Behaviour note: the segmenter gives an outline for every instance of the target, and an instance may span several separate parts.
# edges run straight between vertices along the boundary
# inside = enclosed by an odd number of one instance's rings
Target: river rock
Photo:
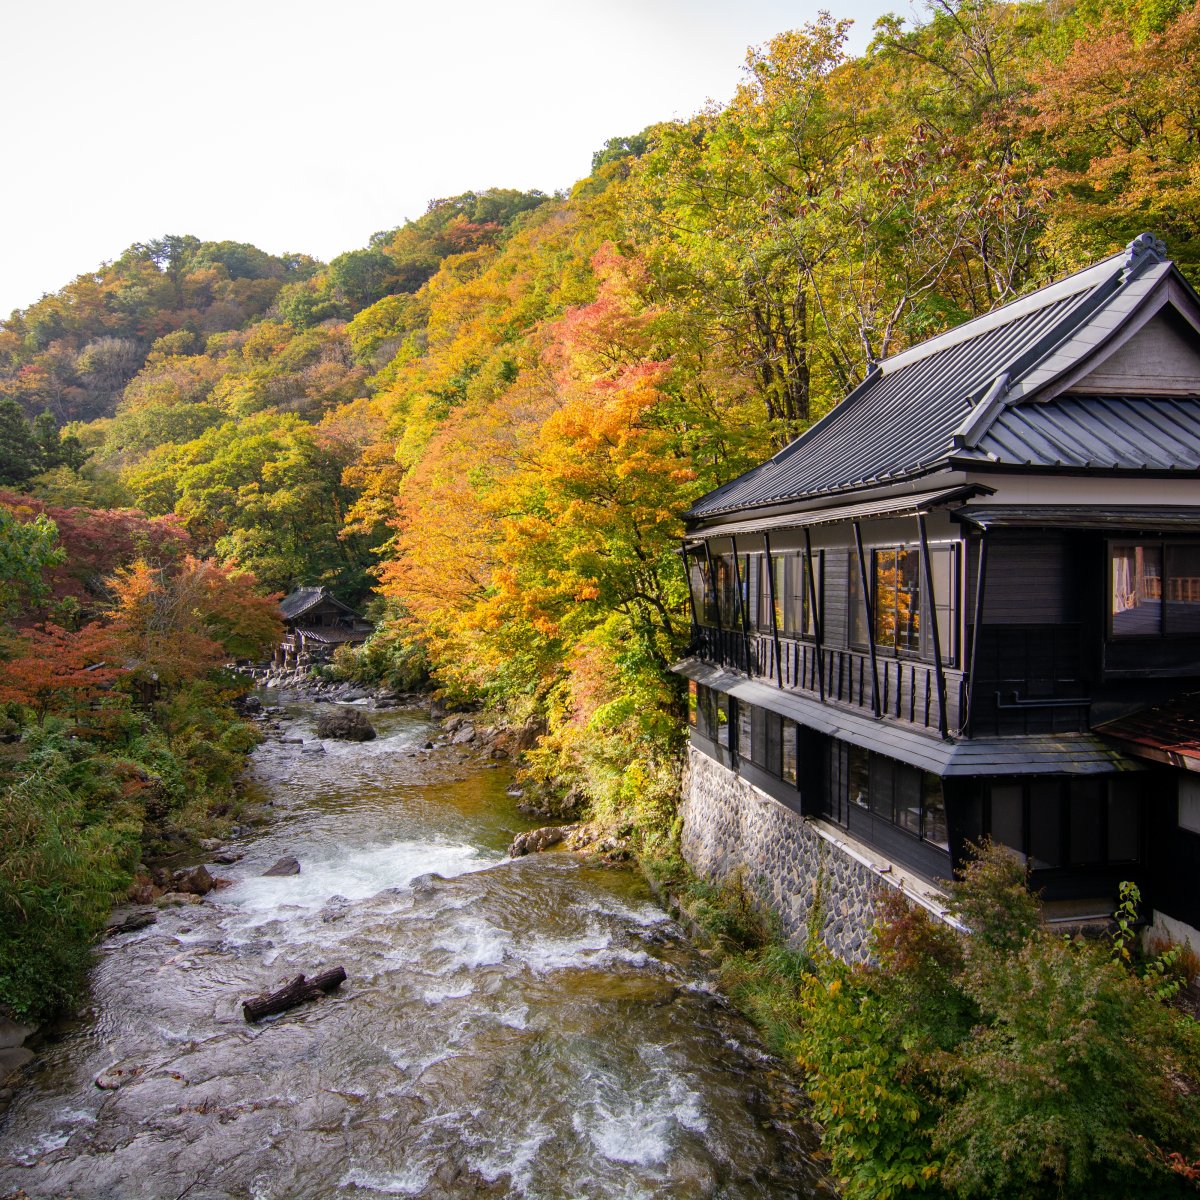
[[[33,1060],[35,1056],[33,1052],[24,1046],[15,1046],[0,1050],[0,1083],[4,1082],[10,1076]]]
[[[274,877],[291,876],[299,874],[301,870],[300,862],[293,856],[286,856],[281,858],[267,870],[263,872],[263,877]]]
[[[156,898],[154,903],[157,908],[175,907],[193,905],[203,903],[203,897],[197,894],[174,891],[170,891]]]
[[[515,858],[542,851],[560,843],[574,827],[570,826],[546,826],[518,834],[510,845],[508,852],[509,857]]]
[[[102,1090],[117,1090],[143,1073],[144,1068],[140,1066],[131,1067],[119,1065],[113,1065],[98,1074],[94,1079],[95,1086]]]
[[[107,936],[113,937],[133,932],[156,923],[158,919],[156,911],[149,905],[143,905],[132,909],[117,909],[111,914],[106,927]]]
[[[215,881],[204,865],[174,871],[172,878],[173,891],[195,894],[199,896],[205,895],[215,887]]]
[[[218,850],[222,847],[222,843],[220,839],[212,838],[201,838],[198,843],[201,849],[209,852]]]
[[[231,849],[223,849],[216,852],[212,855],[212,861],[216,864],[228,865],[240,861],[244,856],[244,852]]]
[[[0,1015],[0,1050],[5,1050],[21,1046],[30,1035],[35,1032],[36,1026],[25,1024]]]
[[[455,733],[451,739],[451,743],[455,745],[464,745],[475,741],[477,734],[475,727],[469,724],[465,724]]]
[[[356,709],[336,708],[331,711],[322,713],[317,722],[317,732],[322,737],[359,742],[372,740],[377,736],[374,728],[364,714]]]

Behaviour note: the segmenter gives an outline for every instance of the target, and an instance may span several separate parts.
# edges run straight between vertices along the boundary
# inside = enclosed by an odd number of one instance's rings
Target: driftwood
[[[345,969],[340,966],[307,979],[302,973],[277,990],[243,1001],[243,1010],[246,1021],[250,1022],[259,1020],[267,1016],[285,1011],[305,1001],[336,990],[347,978]]]

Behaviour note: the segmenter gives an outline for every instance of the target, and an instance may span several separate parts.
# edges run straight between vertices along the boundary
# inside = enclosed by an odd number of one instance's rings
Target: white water
[[[367,745],[330,745],[323,756],[275,743],[258,751],[256,773],[277,814],[234,867],[218,869],[234,883],[193,908],[164,911],[157,925],[104,947],[94,976],[95,1011],[44,1053],[35,1077],[0,1128],[0,1193],[115,1200],[333,1197],[418,1196],[433,1200],[510,1196],[585,1200],[830,1195],[809,1156],[815,1144],[792,1086],[757,1047],[752,1032],[716,999],[699,960],[632,874],[591,868],[562,853],[507,861],[503,849],[522,822],[505,799],[502,773],[426,760],[417,752],[428,728],[410,716],[382,718],[384,736]],[[242,1021],[239,1001],[295,974],[344,963],[350,979],[337,995],[252,1027]],[[100,1092],[91,1080],[116,1064],[136,1073],[119,1091]],[[300,875],[265,879],[260,873],[285,853],[301,859]],[[310,733],[301,709],[294,728]]]

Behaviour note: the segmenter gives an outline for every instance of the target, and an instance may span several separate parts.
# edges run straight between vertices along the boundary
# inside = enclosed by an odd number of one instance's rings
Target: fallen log
[[[244,1020],[251,1022],[285,1011],[308,1000],[336,990],[347,978],[345,969],[340,966],[307,979],[302,973],[277,990],[243,1001]]]

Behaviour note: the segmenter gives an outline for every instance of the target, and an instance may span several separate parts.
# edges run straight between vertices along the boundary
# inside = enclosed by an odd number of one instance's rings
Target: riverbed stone
[[[263,877],[272,877],[291,876],[299,874],[301,870],[300,862],[293,856],[284,856],[263,873]]]
[[[200,896],[206,895],[215,885],[215,881],[204,865],[178,870],[173,873],[172,880],[173,891],[190,893]]]
[[[35,1056],[33,1052],[24,1046],[13,1046],[0,1051],[0,1083],[4,1082],[10,1077],[33,1060]]]
[[[357,709],[338,707],[326,712],[322,712],[317,721],[317,732],[320,737],[359,742],[370,741],[377,736],[376,731],[364,713]]]
[[[23,1045],[26,1039],[35,1032],[37,1026],[16,1021],[0,1015],[0,1050],[7,1049]]]

